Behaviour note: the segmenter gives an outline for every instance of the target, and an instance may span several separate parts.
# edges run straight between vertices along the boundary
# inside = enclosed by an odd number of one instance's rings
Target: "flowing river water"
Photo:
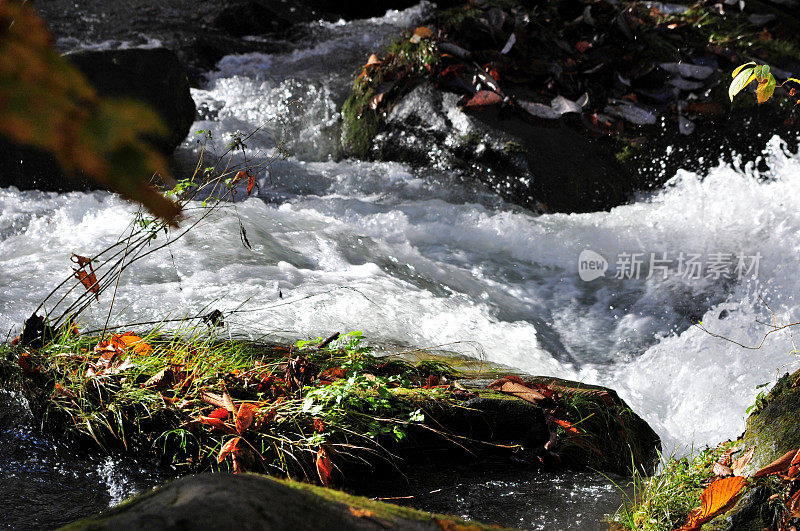
[[[175,243],[133,266],[121,280],[111,320],[122,323],[189,315],[209,305],[224,311],[243,304],[246,310],[227,319],[233,331],[288,339],[358,329],[373,342],[390,348],[436,346],[511,366],[528,373],[558,376],[612,387],[661,435],[667,454],[738,436],[760,385],[800,366],[789,329],[770,336],[760,350],[749,350],[707,332],[758,346],[773,318],[785,324],[800,318],[797,233],[800,227],[800,157],[787,152],[779,138],[770,139],[763,158],[768,171],[757,172],[753,164],[723,164],[703,176],[680,171],[663,189],[606,213],[538,215],[503,202],[486,190],[450,177],[446,168],[412,168],[404,164],[335,160],[340,108],[354,73],[370,53],[423,14],[425,4],[376,19],[310,25],[308,45],[284,54],[252,54],[224,57],[193,95],[202,116],[176,157],[188,166],[199,154],[196,131],[209,130],[220,153],[234,132],[264,128],[247,141],[249,156],[260,159],[281,140],[291,155],[258,174],[259,192]],[[123,235],[134,208],[103,192],[58,194],[0,188],[0,330],[13,336],[41,299],[70,272],[70,252],[90,256]],[[47,527],[64,523],[157,484],[164,477],[121,459],[73,456],[55,440],[38,434],[18,397],[3,394],[0,404],[0,495],[13,505],[9,527]],[[501,523],[532,528],[585,528],[596,514],[559,516],[557,511],[578,513],[602,500],[605,513],[619,501],[608,482],[593,478],[550,479],[525,475],[488,478],[477,486],[451,487],[453,499],[487,495],[486,508],[505,495],[543,499]],[[700,278],[649,271],[650,259],[665,257],[695,256],[703,268]],[[579,257],[587,248],[608,261],[606,276],[585,282],[579,274]],[[641,274],[615,279],[626,263],[626,254],[641,253]],[[104,322],[109,303],[102,301],[83,316],[87,324]],[[561,503],[529,492],[531,483],[549,482],[550,496],[562,489]],[[712,262],[732,258],[729,278],[712,274]],[[252,250],[241,245],[237,215],[245,227]],[[741,275],[734,269],[739,255],[753,268]],[[583,498],[583,509],[569,505],[568,496]],[[450,511],[479,516],[481,511],[449,507]]]

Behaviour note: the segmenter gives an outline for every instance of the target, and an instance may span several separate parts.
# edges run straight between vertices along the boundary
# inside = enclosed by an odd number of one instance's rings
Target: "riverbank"
[[[746,430],[737,438],[686,456],[668,458],[657,476],[650,478],[637,478],[635,495],[615,516],[624,529],[656,531],[679,529],[685,530],[698,529],[732,531],[750,529],[781,531],[795,529],[800,523],[800,441],[797,424],[800,401],[800,370],[792,374],[786,373],[770,391],[759,394],[749,413]]]
[[[284,346],[222,340],[204,326],[167,334],[158,331],[142,337],[129,333],[83,337],[67,326],[54,340],[34,347],[22,345],[25,335],[3,349],[0,367],[4,389],[22,392],[45,429],[89,452],[121,452],[159,463],[183,474],[204,471],[258,472],[376,495],[364,486],[367,480],[385,492],[405,482],[402,475],[437,469],[448,486],[446,468],[489,459],[549,470],[593,470],[612,474],[649,473],[654,469],[659,443],[656,434],[609,389],[552,378],[522,378],[499,366],[455,368],[442,358],[418,350],[396,356],[373,357],[358,332]],[[411,364],[408,354],[423,355],[426,359]]]

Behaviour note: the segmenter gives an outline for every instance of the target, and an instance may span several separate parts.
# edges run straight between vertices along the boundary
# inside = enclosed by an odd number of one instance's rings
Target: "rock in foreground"
[[[188,530],[223,529],[249,530],[390,529],[428,530],[451,529],[489,529],[489,527],[447,516],[426,513],[291,481],[253,475],[204,474],[177,480],[99,515],[75,522],[63,529],[86,529],[98,530],[139,529]]]

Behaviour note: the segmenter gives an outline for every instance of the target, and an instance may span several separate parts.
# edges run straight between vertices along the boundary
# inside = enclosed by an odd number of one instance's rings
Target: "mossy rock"
[[[744,471],[744,476],[748,477],[761,468],[769,464],[789,451],[800,447],[800,428],[798,424],[800,409],[800,385],[795,385],[800,378],[800,370],[791,375],[786,374],[780,379],[754,412],[748,417],[746,431],[731,445],[744,451],[751,446],[755,446],[754,456]],[[758,484],[750,488],[730,511],[717,517],[703,526],[703,530],[724,531],[760,531],[771,526],[775,517],[774,509],[769,503],[770,496],[779,492],[770,490],[770,482],[761,480]]]
[[[752,460],[744,472],[746,476],[767,465],[787,452],[800,447],[800,382],[800,370],[791,375],[786,374],[780,379],[754,412],[748,417],[746,430],[737,442],[742,447],[747,448],[754,445],[755,451]]]
[[[483,530],[491,527],[475,522],[468,522],[456,517],[427,513],[397,506],[289,480],[282,480],[256,475],[203,474],[179,479],[100,514],[65,526],[64,530],[104,530],[137,529],[192,530],[219,529],[254,530],[383,529],[436,530],[442,529]]]

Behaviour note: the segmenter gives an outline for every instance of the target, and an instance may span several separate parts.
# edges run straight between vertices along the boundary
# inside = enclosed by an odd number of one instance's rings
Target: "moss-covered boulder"
[[[478,530],[491,528],[476,522],[467,522],[456,517],[426,513],[306,484],[254,475],[203,474],[177,480],[98,515],[75,522],[63,528],[67,530],[103,530],[136,529],[191,530],[222,529],[251,530],[387,529],[432,530],[449,529]]]
[[[790,450],[800,448],[800,370],[792,374],[785,374],[765,397],[758,402],[756,408],[748,417],[746,430],[737,442],[744,447],[756,446],[753,458],[744,473],[747,475],[767,465]]]

